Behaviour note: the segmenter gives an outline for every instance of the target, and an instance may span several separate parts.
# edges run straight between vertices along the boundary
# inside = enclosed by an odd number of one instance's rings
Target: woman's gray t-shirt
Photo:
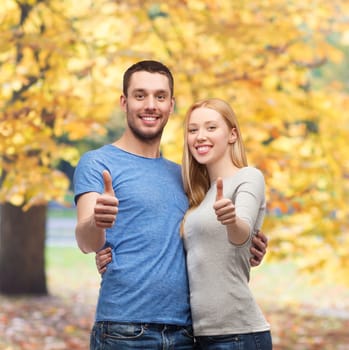
[[[231,198],[236,207],[236,215],[248,223],[251,229],[249,239],[242,245],[234,245],[228,239],[226,227],[217,220],[213,207],[216,196],[216,183],[213,183],[200,206],[188,212],[185,218],[184,229],[184,240],[187,257],[187,265],[189,277],[191,309],[195,336],[232,334],[264,331],[270,329],[248,286],[250,271],[250,249],[252,236],[261,227],[266,210],[265,191],[265,184],[263,175],[258,169],[251,167],[246,167],[238,170],[232,177],[223,179],[224,198]]]

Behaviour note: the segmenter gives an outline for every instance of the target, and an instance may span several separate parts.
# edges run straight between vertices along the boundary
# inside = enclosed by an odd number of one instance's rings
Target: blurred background
[[[123,71],[140,59],[159,59],[172,70],[175,80],[176,110],[165,130],[161,150],[165,156],[180,163],[183,139],[182,121],[186,110],[193,101],[205,97],[219,97],[229,101],[238,116],[247,149],[249,164],[263,170],[267,182],[268,213],[263,229],[269,240],[268,254],[260,267],[253,269],[251,287],[271,324],[276,349],[349,349],[349,231],[349,3],[344,0],[182,0],[153,1],[83,0],[2,0],[0,11],[0,293],[0,348],[5,350],[32,349],[55,350],[87,348],[100,279],[94,264],[94,255],[84,255],[77,248],[74,237],[75,214],[71,180],[77,161],[84,152],[115,140],[123,131],[124,117],[119,108]]]

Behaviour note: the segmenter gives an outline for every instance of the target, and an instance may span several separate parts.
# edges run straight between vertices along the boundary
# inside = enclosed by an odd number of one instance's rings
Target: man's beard
[[[163,131],[163,128],[162,128],[158,130],[153,133],[145,133],[140,130],[130,123],[129,122],[129,127],[134,136],[139,140],[142,141],[146,143],[151,143],[156,142],[161,139]]]

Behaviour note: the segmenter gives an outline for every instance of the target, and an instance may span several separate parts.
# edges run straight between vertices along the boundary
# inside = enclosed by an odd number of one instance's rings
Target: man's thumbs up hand
[[[118,211],[118,206],[119,202],[115,195],[112,183],[112,179],[110,173],[105,169],[102,174],[104,183],[104,192],[97,198],[96,203],[94,210],[94,218],[96,226],[100,228],[109,228],[113,226],[116,220],[117,215]]]
[[[236,220],[235,207],[231,199],[227,198],[224,198],[223,191],[223,182],[222,178],[218,177],[216,181],[217,194],[216,195],[216,200],[213,207],[215,211],[217,218],[218,222],[219,221],[224,225],[233,224]]]
[[[104,194],[108,194],[115,197],[115,195],[112,184],[112,179],[110,173],[106,170],[104,170],[102,174],[104,182]]]

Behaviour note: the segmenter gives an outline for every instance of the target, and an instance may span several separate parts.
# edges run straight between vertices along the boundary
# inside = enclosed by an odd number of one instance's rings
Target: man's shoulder
[[[105,145],[104,145],[98,148],[92,149],[85,152],[81,157],[81,158],[90,159],[98,158],[104,155],[109,155],[112,151],[113,153],[113,146],[109,144]]]
[[[175,167],[176,168],[181,169],[181,165],[167,158],[163,157],[163,160],[171,166]]]

